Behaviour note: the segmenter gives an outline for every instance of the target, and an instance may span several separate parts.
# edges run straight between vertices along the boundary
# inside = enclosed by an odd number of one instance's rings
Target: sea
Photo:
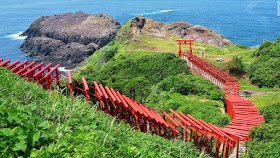
[[[198,25],[205,26],[223,35],[223,36],[237,44],[252,47],[256,47],[266,40],[275,41],[280,34],[280,18],[277,14],[277,0],[0,0],[0,58],[15,60],[21,60],[31,59],[23,52],[19,48],[26,37],[18,36],[29,27],[32,22],[42,16],[81,11],[88,14],[92,14],[103,13],[111,16],[123,24],[132,18],[139,15],[166,23],[172,23],[178,21],[182,21]]]

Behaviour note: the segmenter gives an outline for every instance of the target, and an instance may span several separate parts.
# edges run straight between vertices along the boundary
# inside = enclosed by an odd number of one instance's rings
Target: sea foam
[[[66,74],[70,71],[72,71],[70,69],[66,69],[66,67],[58,67],[58,71],[62,73]]]
[[[156,11],[143,13],[135,14],[138,15],[150,15],[159,14],[171,12],[176,12],[173,10],[158,10],[160,11]]]
[[[4,37],[7,38],[8,38],[12,40],[23,40],[27,38],[27,36],[19,36],[24,32],[17,32],[19,33],[11,34]]]

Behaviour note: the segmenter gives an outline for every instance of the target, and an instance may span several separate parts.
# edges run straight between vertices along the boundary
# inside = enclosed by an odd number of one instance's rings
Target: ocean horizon
[[[226,38],[239,45],[243,45],[251,47],[256,47],[266,40],[275,41],[280,34],[280,18],[277,14],[277,0],[249,0],[245,2],[240,0],[232,1],[219,0],[215,1],[202,1],[204,0],[189,1],[177,0],[179,1],[169,0],[158,1],[152,0],[146,0],[142,1],[136,0],[105,1],[99,0],[94,1],[86,0],[76,0],[68,1],[64,0],[58,1],[50,1],[44,0],[40,1],[26,0],[15,0],[11,1],[0,1],[0,58],[15,60],[23,60],[30,59],[19,48],[26,37],[19,35],[28,28],[32,22],[42,16],[81,11],[88,14],[92,14],[103,13],[111,16],[123,24],[132,18],[139,15],[166,23],[172,23],[178,21],[188,22],[194,25],[199,25],[207,27],[221,34]]]

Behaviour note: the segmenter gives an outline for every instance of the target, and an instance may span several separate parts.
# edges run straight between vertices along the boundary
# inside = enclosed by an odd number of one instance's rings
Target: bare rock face
[[[117,32],[120,28],[120,24],[115,20],[110,17],[103,14],[92,15],[88,15],[80,12],[74,14],[70,13],[51,16],[43,16],[31,24],[31,26],[21,35],[28,36],[28,37],[22,45],[21,49],[26,52],[31,56],[35,57],[36,60],[41,61],[51,62],[55,64],[58,63],[67,68],[74,68],[81,62],[86,58],[92,54],[98,49],[106,45],[116,36]]]
[[[212,45],[221,46],[231,45],[234,44],[230,41],[226,39],[221,35],[205,27],[201,26],[193,25],[188,23],[180,22],[176,22],[172,24],[166,24],[159,22],[146,18],[140,16],[133,19],[132,18],[131,25],[131,33],[135,35],[141,34],[145,34],[157,37],[166,37],[170,35],[174,35],[178,37],[178,38],[191,39]]]

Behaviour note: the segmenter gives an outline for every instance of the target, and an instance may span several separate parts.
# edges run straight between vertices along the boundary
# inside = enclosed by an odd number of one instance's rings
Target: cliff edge
[[[27,38],[21,47],[22,50],[28,53],[29,56],[35,57],[35,60],[49,62],[56,64],[58,63],[67,68],[73,68],[75,67],[99,48],[104,46],[110,42],[116,35],[117,31],[120,29],[120,25],[117,21],[110,17],[104,14],[90,15],[79,12],[74,14],[70,13],[51,16],[44,16],[35,21],[31,25],[22,35],[27,36]]]

